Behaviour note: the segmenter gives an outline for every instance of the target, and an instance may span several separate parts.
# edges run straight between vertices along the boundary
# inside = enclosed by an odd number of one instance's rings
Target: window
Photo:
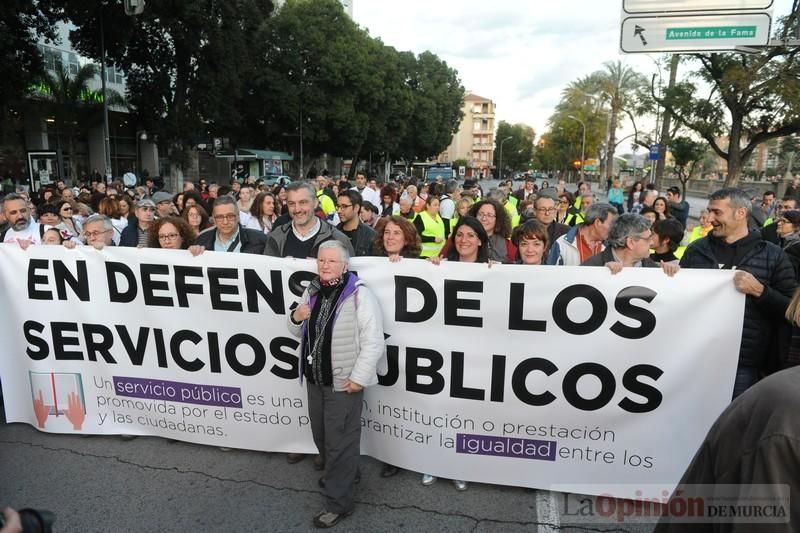
[[[78,74],[79,68],[78,58],[76,54],[72,53],[68,53],[68,58],[69,70],[70,74],[74,76]]]

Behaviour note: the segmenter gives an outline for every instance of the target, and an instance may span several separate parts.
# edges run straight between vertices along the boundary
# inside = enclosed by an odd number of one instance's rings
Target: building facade
[[[465,96],[463,106],[463,118],[458,131],[453,137],[449,147],[437,157],[439,162],[453,162],[457,160],[466,160],[470,163],[466,170],[466,176],[488,178],[491,174],[493,166],[495,138],[495,105],[493,101],[487,98],[468,92]]]

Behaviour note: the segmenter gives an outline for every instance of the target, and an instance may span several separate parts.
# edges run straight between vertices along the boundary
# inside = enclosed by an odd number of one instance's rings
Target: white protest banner
[[[741,333],[744,297],[734,290],[729,271],[681,271],[672,279],[655,269],[627,269],[614,277],[604,268],[530,267],[511,265],[431,264],[417,259],[391,263],[385,258],[357,259],[350,263],[375,294],[382,308],[387,344],[387,368],[378,385],[367,390],[362,418],[362,451],[396,466],[449,478],[541,488],[594,485],[605,494],[631,497],[614,489],[617,485],[673,488],[716,416],[730,401]],[[7,420],[32,424],[47,432],[155,435],[201,443],[280,452],[313,452],[304,390],[297,378],[297,340],[286,332],[287,313],[313,275],[314,261],[209,253],[196,258],[186,252],[108,248],[104,250],[4,246],[0,248],[0,303],[6,311],[0,326],[3,343],[0,366]],[[708,309],[725,310],[725,318],[708,322]]]

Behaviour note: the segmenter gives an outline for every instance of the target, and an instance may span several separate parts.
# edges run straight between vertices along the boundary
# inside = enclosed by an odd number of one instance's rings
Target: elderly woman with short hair
[[[314,526],[323,528],[332,527],[354,511],[354,492],[360,453],[361,419],[364,387],[377,384],[377,365],[384,357],[385,349],[381,311],[374,296],[354,272],[348,272],[349,252],[340,241],[331,240],[320,244],[317,256],[318,275],[313,279],[304,293],[300,304],[289,316],[289,331],[300,340],[300,379],[307,381],[310,424],[314,441],[325,464],[325,474],[319,481],[326,499],[325,509],[314,517]]]

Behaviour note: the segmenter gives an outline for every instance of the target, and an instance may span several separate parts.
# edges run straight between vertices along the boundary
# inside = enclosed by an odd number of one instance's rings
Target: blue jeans
[[[735,399],[758,381],[758,372],[755,367],[745,366],[739,366],[737,369],[734,385],[733,394],[733,399]]]

